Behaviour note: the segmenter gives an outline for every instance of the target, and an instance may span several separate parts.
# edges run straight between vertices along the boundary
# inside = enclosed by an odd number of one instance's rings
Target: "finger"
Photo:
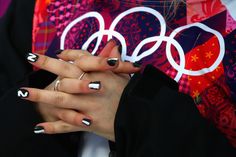
[[[65,50],[61,51],[58,52],[60,52],[57,56],[61,59],[65,61],[73,61],[81,57],[82,56],[86,55],[90,55],[92,54],[87,51],[83,50]],[[111,50],[115,47],[116,43],[115,40],[110,40],[103,49],[99,55],[99,56],[104,57],[108,57],[111,52]]]
[[[119,62],[119,64],[117,68],[111,70],[116,73],[120,73],[131,74],[137,72],[141,70],[140,65],[137,63],[123,62]]]
[[[79,131],[83,131],[83,129],[77,126],[72,125],[60,120],[59,121],[51,122],[47,122],[41,123],[36,126],[35,125],[34,132],[36,134],[53,134],[66,133]]]
[[[78,95],[74,95],[56,91],[43,90],[39,89],[31,88],[20,88],[17,93],[20,98],[35,102],[41,103],[47,105],[51,105],[60,108],[72,109],[81,110],[83,111],[86,107],[85,102],[83,102],[83,105],[80,105],[82,101],[78,101],[82,98]]]
[[[115,58],[113,57],[118,58],[121,60],[120,50],[120,46],[114,46],[111,51],[109,55],[109,57]]]
[[[62,51],[60,54],[56,55],[61,59],[65,61],[73,61],[81,57],[82,56],[87,55],[91,55],[88,51],[82,50],[66,50]]]
[[[86,55],[82,56],[79,59],[75,60],[74,64],[83,71],[87,72],[96,71],[104,71],[114,69],[118,66],[119,62],[118,58],[107,58],[95,56],[84,56]]]
[[[59,91],[67,93],[82,93],[84,94],[97,92],[101,87],[101,85],[100,81],[93,81],[93,82],[86,80],[81,80],[75,79],[65,78],[61,80],[60,80],[59,84],[57,88]]]
[[[92,118],[85,115],[79,112],[72,110],[67,110],[63,109],[58,112],[58,118],[72,125],[79,126],[84,128],[84,127],[88,129],[89,125],[90,127],[92,123]]]
[[[27,57],[27,59],[30,63],[39,68],[42,69],[46,70],[60,76],[67,77],[75,78],[80,76],[79,75],[83,72],[77,67],[75,66],[74,65],[67,62],[52,58],[48,57],[44,55],[36,54],[29,53]]]
[[[64,133],[78,131],[88,131],[90,126],[91,126],[92,122],[91,118],[81,113],[77,112],[73,110],[59,109],[61,110],[57,110],[57,115],[59,119],[61,119],[60,121],[52,122],[41,123],[36,126],[34,131],[36,132],[34,133],[44,133],[51,134],[60,133]]]
[[[112,39],[110,40],[109,40],[103,49],[100,53],[99,56],[104,57],[108,57],[112,50],[116,45],[116,41]]]
[[[112,69],[113,72],[118,73],[122,73],[129,74],[134,73],[140,71],[140,69],[141,65],[139,64],[137,63],[139,62],[134,63],[126,62],[121,61],[120,48],[121,50],[120,46],[115,46],[112,50],[109,56],[110,57],[114,57],[119,58],[119,64],[117,68]]]

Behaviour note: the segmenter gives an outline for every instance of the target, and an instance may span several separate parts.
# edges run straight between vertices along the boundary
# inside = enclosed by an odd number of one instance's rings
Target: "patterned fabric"
[[[7,9],[11,1],[12,0],[0,0],[0,18],[3,16]]]
[[[98,55],[100,51],[107,41],[112,37],[116,39],[118,43],[122,45],[122,59],[130,61],[140,61],[144,68],[147,64],[151,64],[164,72],[179,83],[179,91],[190,95],[194,100],[201,114],[208,119],[214,122],[218,128],[222,131],[236,148],[236,58],[236,22],[231,16],[229,12],[220,0],[188,0],[180,4],[176,10],[172,1],[166,1],[126,0],[122,1],[114,0],[52,0],[42,1],[38,0],[36,4],[35,10],[33,34],[33,48],[34,52],[44,54],[55,57],[55,51],[59,49],[85,49],[93,54]]]

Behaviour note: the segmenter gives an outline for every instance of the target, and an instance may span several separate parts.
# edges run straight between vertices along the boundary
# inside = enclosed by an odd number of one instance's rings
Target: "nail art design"
[[[110,39],[106,44],[111,43],[109,42],[114,42],[116,45],[116,41],[114,39]]]
[[[138,68],[142,66],[141,65],[139,62],[135,62],[134,61],[133,66]]]
[[[118,60],[118,58],[109,58],[107,61],[108,65],[113,66],[115,66]]]
[[[58,49],[60,50],[56,50],[55,53],[57,55],[62,54],[60,53],[64,50]]]
[[[34,131],[35,134],[43,134],[45,132],[44,127],[40,126],[35,126]]]
[[[99,90],[101,87],[101,82],[100,81],[96,81],[94,82],[90,82],[88,86],[90,89]]]
[[[85,117],[82,121],[83,124],[87,126],[90,126],[91,124],[91,120],[86,118]]]
[[[27,98],[29,96],[29,92],[27,90],[23,89],[19,89],[17,92],[17,96],[21,98]]]
[[[31,53],[28,53],[27,58],[28,61],[31,62],[36,62],[38,60],[39,56],[35,54]]]

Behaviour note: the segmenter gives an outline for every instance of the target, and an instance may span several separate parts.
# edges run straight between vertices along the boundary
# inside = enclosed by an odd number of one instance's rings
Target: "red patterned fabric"
[[[222,131],[236,148],[236,62],[236,21],[230,16],[229,12],[220,0],[189,0],[180,4],[175,13],[174,8],[170,9],[173,1],[147,1],[143,0],[139,1],[127,0],[123,1],[111,0],[107,0],[103,1],[99,0],[83,0],[79,1],[73,0],[51,0],[43,1],[37,0],[35,10],[33,34],[33,43],[32,45],[34,52],[44,54],[55,57],[55,51],[61,48],[66,49],[85,49],[94,54],[99,54],[99,52],[108,40],[108,35],[112,35],[123,46],[122,55],[123,59],[130,61],[140,61],[144,67],[148,64],[151,64],[164,72],[179,83],[179,91],[190,95],[194,100],[201,114],[206,118],[214,122],[218,128]],[[128,14],[117,20],[117,24],[113,30],[111,27],[117,17],[122,15],[133,9],[137,9],[137,12]],[[160,19],[154,16],[164,17],[162,22],[167,24],[163,27],[160,26]],[[151,37],[158,39],[151,42],[141,45],[140,44],[145,41],[149,41]],[[170,49],[171,54],[168,54],[168,42],[172,45]],[[180,31],[177,30],[186,26],[190,26]],[[175,36],[170,37],[174,32],[178,32]],[[147,55],[148,50],[155,50]],[[162,43],[155,48],[158,41]],[[88,18],[80,19],[88,14]],[[99,35],[103,36],[99,42]],[[161,36],[161,31],[166,30]],[[193,28],[192,24],[197,24]],[[88,44],[88,39],[92,39]]]

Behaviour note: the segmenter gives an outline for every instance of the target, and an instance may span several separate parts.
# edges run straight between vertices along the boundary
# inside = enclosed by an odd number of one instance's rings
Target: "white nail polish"
[[[92,89],[99,90],[101,88],[101,84],[100,81],[96,81],[94,82],[90,82],[89,84],[89,88]]]
[[[107,61],[108,65],[113,66],[115,66],[118,60],[118,58],[109,58]]]
[[[85,117],[82,121],[83,124],[87,126],[90,126],[91,124],[91,120],[86,118]]]
[[[21,98],[27,98],[29,96],[29,92],[27,90],[23,89],[19,89],[17,92],[17,96]]]
[[[27,58],[28,61],[31,62],[36,62],[38,59],[38,55],[32,53],[28,53]]]
[[[45,133],[45,131],[43,127],[41,126],[35,126],[34,131],[35,134],[41,134]]]

